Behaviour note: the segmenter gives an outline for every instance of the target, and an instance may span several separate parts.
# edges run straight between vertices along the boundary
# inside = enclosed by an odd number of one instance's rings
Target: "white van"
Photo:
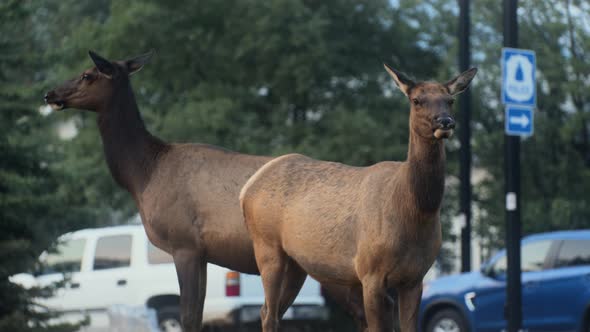
[[[65,270],[67,281],[66,286],[58,290],[54,297],[42,300],[44,304],[61,312],[70,319],[89,316],[91,320],[87,330],[109,330],[108,308],[115,305],[144,306],[156,309],[159,327],[163,331],[181,331],[179,316],[179,288],[172,257],[149,243],[142,225],[128,225],[82,230],[61,236],[56,253],[45,253],[40,257],[46,268],[35,275],[34,280],[28,275],[29,283],[21,274],[10,279],[27,286],[44,285],[63,280]],[[208,263],[208,276],[203,318],[203,325],[221,332],[227,327],[235,327],[259,321],[259,310],[265,299],[260,276],[242,274]],[[319,321],[327,320],[327,312],[318,281],[308,278],[293,305],[284,316],[284,320]]]

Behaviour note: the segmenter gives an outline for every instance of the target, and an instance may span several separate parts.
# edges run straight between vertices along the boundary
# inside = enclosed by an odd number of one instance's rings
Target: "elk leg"
[[[363,296],[367,326],[368,326],[367,331],[372,332],[392,332],[392,329],[389,329],[387,321],[382,318],[391,313],[386,304],[386,291],[382,279],[377,276],[371,275],[363,278],[362,282]]]
[[[349,311],[353,318],[357,327],[357,330],[362,331],[367,331],[368,327],[364,311],[363,294],[362,287],[357,287],[355,286],[350,289],[348,296],[348,300],[345,305],[345,309]]]
[[[417,326],[418,312],[421,299],[422,289],[422,283],[420,282],[416,285],[411,287],[399,288],[398,291],[399,307],[400,329],[405,332],[413,332],[417,330]]]
[[[261,310],[262,332],[277,332],[279,323],[279,299],[281,294],[282,278],[289,278],[283,274],[286,268],[286,256],[282,250],[278,248],[274,248],[263,245],[258,245],[255,238],[254,243],[255,256],[257,264],[259,268],[264,290],[265,302]]]
[[[279,305],[279,317],[283,317],[284,314],[289,307],[293,303],[299,292],[304,283],[307,276],[306,272],[294,261],[291,258],[287,257],[287,263],[285,271],[285,277],[282,282],[281,287]]]
[[[196,332],[200,331],[202,319],[204,301],[206,289],[206,262],[196,253],[182,250],[175,252],[173,256],[178,278],[180,289],[180,309],[183,331],[188,332]]]
[[[386,293],[383,299],[384,303],[384,314],[382,317],[385,332],[386,331],[394,331],[395,320],[397,312],[396,311],[396,304],[394,300],[390,294]]]
[[[361,284],[353,286],[354,287],[330,283],[323,283],[322,285],[323,292],[329,300],[333,301],[352,317],[354,321],[358,331],[366,331],[367,327],[364,310],[362,288]]]

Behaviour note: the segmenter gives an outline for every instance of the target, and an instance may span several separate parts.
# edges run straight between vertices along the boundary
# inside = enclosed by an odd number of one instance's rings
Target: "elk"
[[[200,331],[206,286],[206,263],[210,262],[237,271],[252,274],[258,274],[252,243],[244,223],[239,204],[239,191],[254,172],[271,159],[270,157],[246,155],[205,144],[176,144],[166,143],[148,132],[141,117],[130,82],[130,76],[140,70],[150,59],[152,52],[123,61],[109,61],[90,50],[89,54],[95,66],[46,94],[45,101],[56,110],[72,108],[97,112],[97,122],[102,140],[106,162],[115,181],[131,194],[137,206],[148,237],[153,244],[172,255],[177,272],[180,289],[180,313],[184,332]],[[341,290],[338,285],[326,285],[327,289],[337,295]],[[280,305],[282,314],[291,303],[291,299]]]
[[[279,324],[279,305],[285,296],[296,296],[307,274],[321,282],[339,284],[348,287],[352,293],[362,291],[368,332],[392,331],[392,302],[386,291],[393,289],[397,291],[401,331],[415,331],[424,275],[433,263],[441,247],[440,208],[444,190],[445,160],[444,140],[452,135],[455,122],[450,114],[454,96],[466,89],[478,70],[473,68],[443,84],[432,82],[415,82],[402,73],[384,65],[400,90],[409,98],[411,106],[409,120],[409,145],[407,159],[402,162],[381,162],[369,167],[353,167],[338,163],[315,160],[299,154],[291,154],[279,157],[267,163],[252,176],[241,190],[240,201],[247,227],[253,241],[256,260],[261,274],[265,295],[265,304],[261,314],[263,332],[276,332]]]

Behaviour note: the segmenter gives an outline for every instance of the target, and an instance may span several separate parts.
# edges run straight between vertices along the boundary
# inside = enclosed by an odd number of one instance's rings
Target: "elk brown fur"
[[[91,51],[90,55],[95,65],[77,77],[48,92],[45,97],[46,102],[57,110],[68,108],[84,109],[98,113],[97,119],[107,164],[115,181],[131,194],[137,206],[148,237],[153,244],[172,255],[177,272],[181,292],[180,299],[182,325],[185,332],[200,331],[206,287],[206,264],[209,262],[241,272],[258,274],[252,243],[245,226],[239,204],[239,191],[254,172],[272,158],[242,154],[205,144],[186,144],[166,143],[148,132],[141,117],[130,82],[130,76],[141,69],[151,57],[151,53],[123,61],[110,61]],[[338,285],[324,285],[328,290],[337,296],[341,289]],[[285,311],[292,300],[283,302],[281,312]]]
[[[453,96],[465,90],[476,73],[476,69],[468,70],[447,83],[425,82],[415,83],[404,75],[386,66],[388,72],[411,103],[409,148],[407,160],[402,162],[382,162],[369,167],[353,167],[333,162],[320,161],[298,154],[285,155],[268,162],[251,177],[241,191],[240,198],[246,224],[253,240],[256,259],[262,278],[265,294],[265,306],[261,316],[264,332],[277,332],[280,317],[278,309],[284,295],[297,294],[307,274],[321,282],[345,285],[353,293],[361,290],[369,332],[393,331],[392,304],[386,292],[393,287],[398,292],[400,324],[402,331],[415,331],[423,278],[438,254],[441,244],[440,208],[444,190],[445,154],[443,139],[452,136],[454,121],[450,114]]]

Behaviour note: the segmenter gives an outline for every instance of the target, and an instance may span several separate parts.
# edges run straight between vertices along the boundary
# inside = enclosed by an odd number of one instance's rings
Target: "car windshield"
[[[55,273],[61,273],[76,272],[80,271],[84,249],[86,243],[85,239],[75,239],[73,240],[66,241],[57,245],[55,251],[49,252],[41,262],[42,266],[40,270],[37,274],[41,275]]]
[[[543,270],[546,258],[552,243],[551,239],[550,240],[537,241],[524,244],[521,248],[521,268],[522,272],[530,272]],[[490,270],[494,276],[501,276],[506,274],[507,266],[507,258],[505,254],[491,266]]]

